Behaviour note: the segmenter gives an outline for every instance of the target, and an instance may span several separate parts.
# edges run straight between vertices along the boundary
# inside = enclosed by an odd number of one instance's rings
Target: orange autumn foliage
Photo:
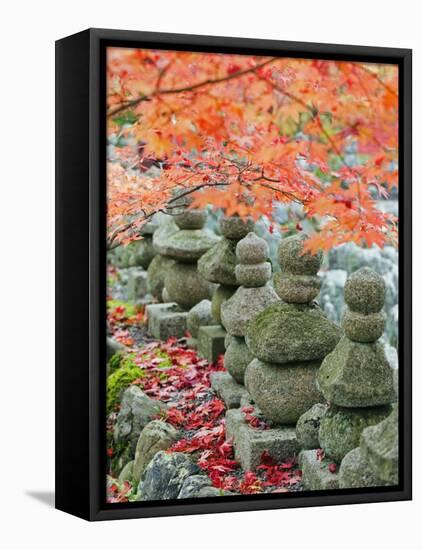
[[[276,202],[302,204],[304,215],[318,221],[318,229],[307,242],[308,250],[327,249],[342,242],[353,241],[360,245],[395,243],[397,239],[396,218],[376,208],[376,199],[387,195],[398,183],[398,71],[396,66],[349,62],[117,48],[108,50],[108,77],[107,104],[108,135],[121,142],[108,166],[108,239],[111,246],[139,238],[139,229],[157,210],[170,212],[175,193],[192,194],[195,208],[210,204],[232,215],[271,218]]]

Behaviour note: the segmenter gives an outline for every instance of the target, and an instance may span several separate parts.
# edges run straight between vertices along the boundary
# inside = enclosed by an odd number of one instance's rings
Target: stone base
[[[307,450],[301,452],[299,455],[299,467],[302,471],[302,479],[305,489],[312,490],[320,490],[339,489],[339,476],[338,472],[331,473],[328,468],[331,460],[325,459],[319,460],[317,457],[317,450]]]
[[[220,325],[212,325],[208,326],[201,326],[198,332],[197,345],[198,353],[201,357],[206,359],[210,362],[215,362],[218,358],[218,356],[225,353],[225,348],[224,343],[226,332]]]
[[[180,338],[184,336],[187,329],[187,312],[183,312],[176,303],[166,303],[162,304],[152,304],[147,306],[148,330],[153,337],[162,340],[166,340],[170,337]]]
[[[235,457],[244,470],[255,470],[262,462],[261,457],[265,450],[276,462],[282,462],[294,456],[298,451],[295,428],[288,426],[265,430],[259,430],[251,427],[244,420],[244,416],[240,409],[232,409],[226,412],[226,433],[228,438],[233,438]]]
[[[197,349],[197,339],[192,337],[188,338],[187,337],[186,343],[187,347],[188,347],[192,349]]]
[[[141,268],[135,267],[137,268],[130,268],[128,275],[127,290],[128,301],[136,302],[144,297],[147,293],[147,271]]]
[[[236,382],[228,372],[215,372],[210,375],[211,386],[214,391],[224,402],[228,410],[229,409],[238,408],[242,406],[242,400],[248,398],[248,393],[244,386],[241,385]]]

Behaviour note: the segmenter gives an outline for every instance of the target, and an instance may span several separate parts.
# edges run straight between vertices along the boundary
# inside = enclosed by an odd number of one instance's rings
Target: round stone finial
[[[265,262],[268,257],[269,253],[268,245],[265,240],[259,237],[254,232],[250,232],[243,239],[239,241],[236,247],[236,253],[237,259],[240,264],[247,264],[245,265],[257,264]]]
[[[347,280],[344,289],[344,299],[350,310],[367,315],[381,311],[384,305],[386,290],[384,279],[372,269],[367,267],[363,267],[351,274]]]
[[[231,216],[229,217],[223,217],[220,221],[220,229],[224,237],[235,240],[239,240],[245,237],[249,232],[253,231],[254,227],[254,221],[250,218],[243,218],[236,216]]]
[[[282,270],[295,275],[316,275],[320,269],[323,257],[322,252],[319,252],[314,255],[310,253],[303,253],[303,246],[304,242],[308,237],[305,233],[285,238],[280,243],[278,250],[278,260]]]
[[[181,229],[202,229],[205,224],[207,215],[205,210],[197,209],[186,209],[178,213],[174,216],[174,220],[177,226]]]

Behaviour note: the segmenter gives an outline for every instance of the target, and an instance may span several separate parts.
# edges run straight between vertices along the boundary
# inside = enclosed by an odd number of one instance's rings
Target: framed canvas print
[[[92,520],[402,500],[411,499],[411,50],[91,29],[56,42],[57,335],[56,342],[56,508]]]

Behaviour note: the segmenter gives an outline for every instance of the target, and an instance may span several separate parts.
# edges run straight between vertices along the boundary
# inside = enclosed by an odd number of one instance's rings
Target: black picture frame
[[[56,508],[88,520],[101,520],[346,504],[406,500],[412,497],[412,453],[411,432],[412,422],[411,375],[412,283],[411,274],[412,224],[411,220],[412,94],[412,51],[403,49],[310,43],[97,29],[89,29],[56,42]],[[400,439],[400,484],[396,487],[258,495],[120,504],[105,504],[105,368],[105,280],[106,274],[105,205],[105,50],[107,46],[118,46],[269,55],[338,60],[348,60],[397,64],[399,68],[399,285]]]

